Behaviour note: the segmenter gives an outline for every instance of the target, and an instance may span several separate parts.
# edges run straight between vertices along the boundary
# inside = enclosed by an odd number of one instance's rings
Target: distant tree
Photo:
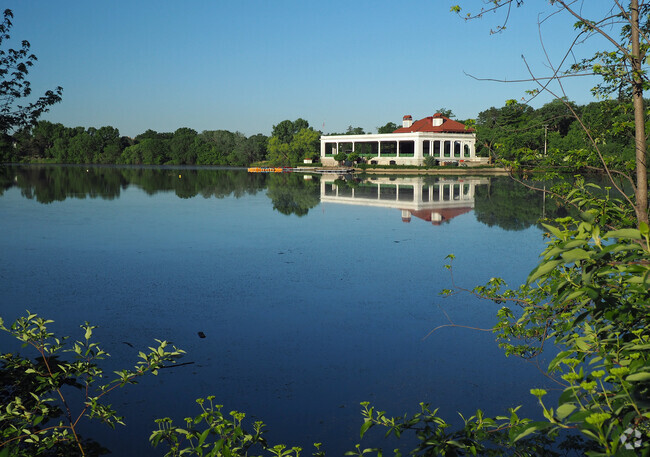
[[[351,125],[347,127],[346,135],[350,135],[365,134],[365,132],[363,128],[361,127],[352,127]]]
[[[317,157],[319,153],[319,144],[320,132],[314,131],[304,119],[298,119],[294,122],[286,120],[273,127],[273,134],[268,141],[267,152],[268,150],[267,158],[270,163],[277,165],[294,165],[302,162],[305,157]]]
[[[241,139],[242,134],[238,134],[225,130],[215,130],[211,131],[204,131],[199,136],[201,140],[209,145],[209,149],[202,148],[197,164],[206,164],[225,165],[229,164],[228,159],[232,160],[232,155]]]
[[[170,142],[170,162],[174,164],[196,164],[197,152],[195,147],[195,139],[197,135],[197,132],[190,128],[184,127],[176,130]]]
[[[93,163],[111,164],[116,162],[122,151],[122,139],[117,128],[110,126],[103,126],[96,130],[93,135],[96,143],[98,147],[97,152],[93,158]]]
[[[572,123],[575,122],[575,115],[571,112],[570,107],[575,111],[577,107],[575,103],[564,100],[555,99],[536,110],[536,116],[539,120],[539,122],[546,126],[549,131],[554,131],[560,133],[561,136],[566,136]]]
[[[447,109],[443,107],[440,108],[435,111],[445,117],[450,118],[454,118],[456,117],[454,113],[453,113],[451,109]]]
[[[294,121],[285,120],[274,126],[273,125],[272,136],[277,137],[281,143],[289,143],[293,140],[293,136],[301,130],[309,127],[309,123],[305,120],[301,118],[299,118]]]
[[[383,126],[381,127],[377,127],[377,133],[382,134],[389,133],[393,133],[397,128],[398,130],[399,126],[393,122],[388,122]]]
[[[280,165],[291,165],[291,154],[290,144],[282,142],[278,137],[274,135],[269,139],[268,144],[268,153],[267,158],[271,164]]]
[[[62,124],[58,123],[55,124],[48,121],[40,120],[31,130],[31,137],[37,151],[37,155],[42,157],[49,158],[53,157],[52,149],[56,140],[64,137],[66,128]]]
[[[160,133],[150,129],[149,129],[144,132],[145,133],[140,134],[135,137],[135,141],[141,141],[147,138],[156,139],[171,139],[173,135],[173,133],[167,133],[169,132],[161,133]]]
[[[245,135],[240,132],[234,132],[232,135],[234,142],[231,152],[227,155],[226,160],[227,164],[237,166],[242,166],[247,165],[247,160],[245,152],[247,139]]]
[[[165,163],[169,160],[170,152],[169,141],[157,138],[145,138],[137,143],[124,149],[120,156],[116,161],[117,163],[132,164],[143,164],[160,165]]]
[[[246,141],[243,153],[246,159],[245,164],[249,165],[254,162],[261,161],[265,159],[267,153],[267,149],[268,137],[262,134],[257,134],[249,137]]]
[[[303,128],[295,135],[290,147],[291,147],[292,155],[296,162],[300,162],[305,158],[317,159],[320,153],[320,133],[309,128]]]

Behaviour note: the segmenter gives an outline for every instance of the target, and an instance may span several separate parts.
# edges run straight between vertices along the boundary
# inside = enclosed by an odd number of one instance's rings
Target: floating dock
[[[290,172],[294,171],[294,169],[289,167],[251,167],[247,169],[247,171],[253,173],[283,173]]]
[[[291,172],[314,173],[328,173],[345,174],[354,172],[354,168],[325,168],[303,167],[294,167],[296,168],[288,167],[250,167],[246,170],[251,173],[286,173]]]

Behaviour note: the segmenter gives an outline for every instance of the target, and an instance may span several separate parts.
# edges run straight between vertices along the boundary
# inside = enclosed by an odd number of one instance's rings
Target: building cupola
[[[441,114],[439,113],[437,113],[432,116],[432,125],[435,127],[440,126],[443,124],[444,120]]]
[[[412,126],[412,116],[410,115],[405,115],[403,118],[403,128],[408,128]]]

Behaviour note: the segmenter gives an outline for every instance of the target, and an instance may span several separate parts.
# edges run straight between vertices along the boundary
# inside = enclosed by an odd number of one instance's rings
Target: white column
[[[423,144],[424,140],[416,139],[414,142],[414,148],[415,146],[414,155],[414,159],[415,159],[421,162],[423,159]]]

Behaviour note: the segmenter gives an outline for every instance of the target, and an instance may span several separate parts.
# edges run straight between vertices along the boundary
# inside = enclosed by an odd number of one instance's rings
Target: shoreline
[[[384,174],[388,173],[393,174],[417,174],[462,175],[472,174],[507,175],[511,174],[509,170],[501,167],[489,168],[459,167],[460,168],[438,169],[368,169],[354,168],[354,173],[365,173]]]

